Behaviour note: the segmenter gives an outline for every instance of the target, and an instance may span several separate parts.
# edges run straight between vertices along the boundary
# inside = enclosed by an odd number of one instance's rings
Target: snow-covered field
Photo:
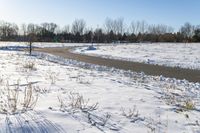
[[[101,46],[97,47],[97,50],[87,50],[87,48],[77,48],[74,52],[85,54],[104,57],[105,58],[109,58],[122,60],[126,60],[135,62],[139,62],[151,64],[166,65],[164,66],[177,67],[193,69],[200,69],[200,43],[151,43],[153,44],[145,43],[138,43],[140,44],[121,45],[117,45],[115,44],[107,46]]]
[[[192,83],[182,80],[168,79],[161,76],[148,76],[141,73],[136,73],[92,65],[65,59],[58,57],[40,53],[36,53],[33,57],[27,56],[24,52],[14,51],[4,51],[0,50],[0,101],[0,132],[28,132],[47,133],[64,132],[73,133],[77,132],[86,133],[108,132],[129,133],[156,133],[154,132],[179,133],[183,132],[192,133],[200,133],[200,83]],[[134,49],[138,48],[138,55],[145,51],[146,46],[142,49],[141,45],[130,45],[126,50],[124,46],[116,46],[104,47],[107,49],[113,49],[113,56],[117,53],[114,49],[122,48],[120,57],[125,54],[127,50],[131,53],[135,53]],[[191,56],[196,56],[198,50],[191,46],[192,52]],[[155,51],[160,52],[161,45],[157,45],[157,50],[154,46]],[[176,49],[170,48],[174,56],[173,51],[178,50],[177,46]],[[101,46],[100,50],[94,51],[95,53],[105,48]],[[148,47],[153,50],[153,44]],[[182,54],[177,53],[178,57]],[[161,57],[167,57],[165,54]],[[134,48],[131,52],[130,48]]]

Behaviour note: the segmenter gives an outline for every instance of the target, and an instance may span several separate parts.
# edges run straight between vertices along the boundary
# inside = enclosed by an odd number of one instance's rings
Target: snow
[[[116,44],[105,46],[99,46],[98,45],[97,50],[90,51],[86,48],[80,47],[82,48],[77,48],[74,52],[78,53],[91,55],[95,56],[99,56],[104,58],[108,58],[122,60],[126,60],[136,62],[140,62],[150,64],[155,64],[173,67],[177,67],[193,69],[200,69],[200,44],[198,43],[151,43],[153,44],[145,43],[140,43],[138,44],[131,44],[127,45],[121,44],[118,45]]]
[[[0,50],[0,91],[5,90],[8,83],[11,88],[15,88],[15,84],[19,83],[20,90],[23,91],[28,83],[33,83],[33,87],[37,88],[39,98],[35,108],[24,113],[20,112],[15,114],[6,114],[0,113],[0,132],[35,132],[39,133],[48,132],[52,133],[57,132],[67,132],[72,133],[76,132],[87,133],[97,132],[116,133],[126,133],[135,132],[139,133],[156,132],[164,132],[175,133],[180,132],[195,133],[200,132],[199,119],[200,121],[200,83],[194,83],[183,80],[178,80],[170,78],[166,78],[161,76],[149,76],[142,73],[138,73],[100,66],[74,61],[51,55],[42,53],[34,52],[34,56],[31,57],[20,51],[12,51]],[[98,109],[89,111],[83,111],[79,108],[72,108],[68,103],[72,94],[80,94],[88,103],[85,107],[98,103]],[[192,101],[195,106],[190,110],[186,110],[184,106],[186,101]],[[24,67],[28,63],[34,63],[34,69],[28,69]],[[60,107],[60,103],[58,97],[62,99],[68,106]],[[0,97],[6,98],[6,95],[0,94]],[[111,47],[115,48],[115,46],[105,46]],[[116,46],[123,48],[125,46]]]

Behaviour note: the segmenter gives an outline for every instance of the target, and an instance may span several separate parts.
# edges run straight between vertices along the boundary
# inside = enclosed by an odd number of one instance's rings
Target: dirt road
[[[193,70],[180,68],[176,68],[161,66],[156,65],[148,64],[133,62],[110,59],[107,59],[99,57],[90,56],[86,55],[82,55],[70,52],[69,48],[44,48],[42,49],[36,49],[36,51],[44,52],[58,56],[65,57],[63,58],[71,59],[84,62],[89,63],[100,65],[117,68],[118,69],[129,70],[137,72],[143,72],[148,75],[162,75],[166,77],[181,79],[185,79],[192,82],[200,82],[200,70]]]

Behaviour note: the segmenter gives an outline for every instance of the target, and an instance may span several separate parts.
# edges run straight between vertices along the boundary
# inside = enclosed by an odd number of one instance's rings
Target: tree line
[[[17,24],[3,21],[0,21],[0,41],[20,41],[51,42],[60,42],[81,43],[91,43],[89,42],[99,43],[128,42],[132,43],[137,42],[200,42],[200,25],[196,26],[189,23],[188,22],[181,26],[179,30],[175,32],[173,27],[162,24],[149,24],[145,21],[131,21],[130,25],[126,25],[123,18],[113,19],[107,18],[104,23],[102,27],[95,28],[95,29],[87,27],[85,20],[81,19],[76,19],[71,25],[67,25],[61,28],[60,26],[54,23],[31,24],[23,24],[19,26]]]

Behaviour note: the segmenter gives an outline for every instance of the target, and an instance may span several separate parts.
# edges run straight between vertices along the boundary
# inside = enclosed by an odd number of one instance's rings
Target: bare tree
[[[143,20],[144,21],[135,21],[137,22],[133,21],[131,22],[130,26],[129,30],[130,28],[130,32],[135,34],[136,35],[140,34],[138,33],[145,34],[143,33],[147,32],[148,26],[147,22]]]
[[[0,35],[1,39],[5,40],[13,37],[17,35],[18,35],[18,31],[19,29],[17,25],[16,24],[2,21],[0,23]]]
[[[192,37],[194,34],[195,27],[188,22],[186,23],[181,27],[180,32],[185,36],[183,37],[187,38],[187,42],[188,40],[188,39]]]
[[[86,27],[86,22],[82,19],[77,19],[73,22],[72,27],[72,29],[71,30],[74,35],[78,34],[82,35],[83,34]]]
[[[146,21],[142,20],[144,21],[142,21],[138,23],[139,27],[138,25],[139,29],[139,33],[140,33],[144,34],[147,30],[148,25]]]
[[[110,33],[112,30],[114,33],[114,25],[113,27],[114,23],[113,25],[113,20],[109,18],[106,18],[104,26],[105,27],[105,31],[106,33]]]
[[[23,35],[23,41],[27,40],[26,39],[27,33],[27,26],[24,22],[21,26],[21,30]]]
[[[160,24],[156,25],[149,25],[148,29],[148,33],[155,34],[156,35],[160,35],[168,33],[171,33],[175,30],[171,27],[163,24]]]
[[[119,18],[115,20],[115,28],[116,26],[115,30],[116,28],[116,33],[119,34],[123,35],[122,34],[124,33],[125,29],[124,19],[123,18]]]
[[[129,32],[132,34],[137,34],[137,27],[135,22],[133,21],[132,21],[129,27]]]
[[[41,26],[41,33],[43,36],[47,36],[50,37],[54,34],[55,34],[56,31],[58,27],[58,25],[54,23],[42,23]]]
[[[62,31],[64,31],[62,32],[67,34],[70,33],[70,25],[65,25]]]
[[[96,28],[94,32],[94,37],[95,39],[98,43],[103,42],[104,42],[105,38],[103,32],[104,31],[100,28]]]
[[[63,32],[60,26],[56,25],[58,26],[55,28],[54,34],[61,34]]]
[[[122,35],[124,33],[125,29],[124,19],[123,18],[113,19],[115,20],[108,18],[106,18],[104,26],[105,27],[106,33],[108,33],[112,32],[117,35],[117,34],[121,34]]]

